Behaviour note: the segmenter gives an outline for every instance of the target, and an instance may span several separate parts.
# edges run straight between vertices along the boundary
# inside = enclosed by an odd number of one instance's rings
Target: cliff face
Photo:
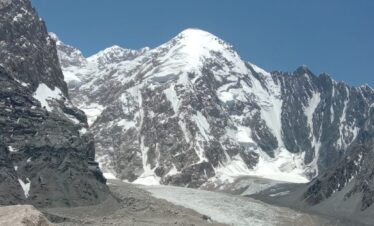
[[[1,0],[0,7],[0,130],[0,204],[30,203],[36,206],[66,206],[94,204],[104,199],[108,193],[104,178],[94,159],[95,152],[92,135],[86,132],[87,119],[83,112],[73,106],[68,97],[67,87],[60,68],[55,43],[48,34],[44,22],[40,19],[28,0]]]
[[[341,216],[354,218],[360,221],[374,223],[372,218],[374,198],[374,169],[373,165],[374,157],[374,105],[372,105],[369,113],[369,117],[364,124],[362,129],[354,143],[347,149],[345,157],[334,166],[327,170],[312,181],[307,187],[306,192],[304,192],[302,199],[307,204],[318,211],[325,211],[328,213],[336,214]]]

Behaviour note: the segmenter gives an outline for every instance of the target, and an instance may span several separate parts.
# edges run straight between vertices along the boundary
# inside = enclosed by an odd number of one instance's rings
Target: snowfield
[[[208,216],[213,220],[222,223],[235,226],[255,226],[288,225],[328,225],[327,220],[319,218],[315,216],[302,213],[286,208],[273,206],[250,198],[226,194],[222,193],[171,186],[138,186],[141,188],[150,192],[154,197],[166,200],[174,204],[189,208]]]

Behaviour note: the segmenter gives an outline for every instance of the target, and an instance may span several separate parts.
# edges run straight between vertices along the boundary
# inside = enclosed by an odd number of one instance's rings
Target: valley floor
[[[246,225],[257,226],[286,226],[299,225],[308,226],[339,225],[329,220],[313,215],[302,213],[286,208],[273,206],[251,198],[244,197],[223,193],[169,186],[143,186],[130,184],[115,180],[109,180],[109,186],[115,198],[110,197],[104,202],[96,206],[69,208],[60,208],[44,209],[43,212],[47,215],[49,219],[62,226],[83,225],[132,225],[136,226],[165,225],[184,225],[188,226],[209,225],[227,225],[242,226]]]

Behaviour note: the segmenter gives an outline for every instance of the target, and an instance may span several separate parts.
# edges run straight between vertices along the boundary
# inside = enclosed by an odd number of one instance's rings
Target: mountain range
[[[269,72],[241,58],[233,46],[209,32],[198,29],[186,29],[157,48],[127,49],[115,45],[86,58],[80,50],[63,42],[56,34],[48,33],[46,26],[28,0],[0,0],[0,205],[31,204],[39,208],[95,205],[113,197],[106,184],[107,179],[117,179],[135,184],[156,185],[162,184],[204,189],[220,189],[224,185],[232,186],[241,178],[253,178],[274,181],[275,186],[259,189],[256,197],[268,202],[372,224],[374,193],[374,91],[368,84],[357,87],[333,80],[327,73],[316,75],[306,66],[300,66],[292,73],[277,71]],[[252,183],[246,187],[258,188]]]
[[[124,180],[139,183],[171,184],[197,188],[207,182],[216,183],[230,182],[234,176],[251,175],[293,182],[308,182],[345,157],[347,148],[353,143],[364,126],[374,101],[374,90],[368,86],[352,87],[343,82],[336,82],[327,74],[315,75],[305,66],[298,67],[293,73],[275,72],[270,73],[251,63],[243,61],[231,45],[208,32],[197,29],[187,29],[169,41],[153,49],[128,50],[114,45],[86,59],[79,50],[62,42],[54,34],[62,67],[73,103],[88,115],[91,130],[95,137],[98,159],[104,171]]]

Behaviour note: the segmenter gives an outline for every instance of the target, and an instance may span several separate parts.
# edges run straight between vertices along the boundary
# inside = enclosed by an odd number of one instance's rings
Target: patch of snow
[[[81,136],[87,133],[87,129],[84,127],[82,127],[79,131],[79,132]]]
[[[226,103],[227,102],[233,101],[234,99],[234,97],[232,93],[228,92],[218,92],[218,97],[221,101]]]
[[[321,99],[320,98],[320,93],[313,93],[312,97],[309,101],[308,106],[307,105],[304,109],[304,112],[307,118],[307,122],[311,132],[311,136],[314,136],[313,123],[313,115],[316,109],[319,104]]]
[[[75,68],[64,69],[63,73],[64,75],[64,80],[67,84],[68,83],[72,81],[76,81],[80,82],[81,80],[77,75],[77,74],[79,70],[80,69],[73,67]]]
[[[44,107],[49,111],[53,110],[52,109],[48,102],[52,100],[53,99],[62,99],[60,98],[64,96],[63,95],[60,89],[56,87],[55,86],[54,90],[50,89],[48,86],[43,83],[40,83],[38,87],[33,96],[36,99],[40,102],[42,107]]]
[[[268,196],[273,197],[284,196],[290,193],[290,191],[285,191],[284,192],[274,193],[276,194],[271,194]]]
[[[256,143],[252,140],[251,135],[251,129],[248,127],[239,127],[238,130],[237,137],[237,141],[240,143]]]
[[[315,175],[318,175],[318,167],[319,151],[321,144],[319,138],[315,137],[313,118],[314,113],[319,104],[321,100],[320,95],[320,93],[313,93],[313,94],[306,107],[304,107],[304,113],[307,118],[307,123],[310,130],[310,134],[309,137],[311,141],[311,144],[314,149],[314,157],[310,164],[311,168],[311,169]]]
[[[173,163],[173,166],[165,176],[172,176],[177,174],[180,173],[177,169]]]
[[[305,170],[304,157],[305,153],[301,154],[295,154],[291,153],[283,148],[279,153],[279,155],[275,158],[271,158],[264,153],[260,153],[259,161],[255,168],[248,173],[248,175],[256,176],[269,179],[288,182],[297,183],[306,183],[310,181],[305,175],[304,168]]]
[[[69,120],[75,124],[79,124],[80,122],[75,116],[68,114],[64,113],[64,114]]]
[[[117,179],[115,175],[111,173],[103,173],[103,176],[107,179]]]
[[[11,152],[18,152],[18,149],[11,147],[13,146],[8,146],[8,150]]]
[[[210,127],[209,123],[203,114],[199,111],[198,110],[197,114],[192,117],[194,120],[199,130],[201,135],[203,136],[206,141],[210,140],[210,134],[209,136],[210,131]]]
[[[134,121],[129,121],[125,119],[121,119],[121,120],[117,122],[117,125],[123,128],[123,130],[127,130],[131,128],[134,128],[136,125]]]
[[[241,176],[246,176],[250,174],[252,172],[248,168],[239,154],[235,156],[232,156],[234,157],[228,159],[228,162],[215,169],[215,175],[216,173],[215,179],[221,182],[226,183],[231,183],[237,178]]]
[[[178,120],[178,123],[184,135],[185,139],[185,140],[188,144],[190,142],[189,131],[188,131],[184,122],[183,119]]]
[[[267,183],[258,183],[254,182],[250,183],[245,191],[241,193],[242,196],[246,196],[256,194],[267,189],[276,185],[277,184],[282,183],[284,182],[274,181],[270,181]]]
[[[340,134],[339,138],[336,143],[338,148],[343,148],[347,146],[345,139],[344,133],[346,124],[346,113],[348,105],[350,98],[349,99],[350,95],[349,90],[350,89],[346,88],[346,96],[347,94],[345,101],[344,100],[344,105],[340,119],[339,128],[339,134]]]
[[[148,186],[155,185],[160,185],[160,178],[155,175],[156,174],[144,175],[144,174],[140,176],[134,181],[132,182],[135,184],[144,185]]]
[[[179,100],[177,94],[175,90],[175,84],[171,84],[169,88],[165,89],[164,92],[168,100],[171,104],[173,108],[175,114],[177,114],[179,109]]]
[[[27,198],[29,197],[29,193],[31,184],[31,180],[30,182],[29,178],[26,178],[27,182],[25,184],[25,181],[24,183],[22,179],[18,178],[18,180],[24,192],[25,197]]]
[[[16,15],[13,19],[14,22],[17,22],[21,20],[23,16],[20,12],[19,14]]]
[[[89,126],[91,126],[97,118],[102,112],[104,110],[104,106],[101,105],[96,103],[92,103],[88,105],[84,105],[79,108],[83,111],[84,111],[87,116],[87,121]]]

